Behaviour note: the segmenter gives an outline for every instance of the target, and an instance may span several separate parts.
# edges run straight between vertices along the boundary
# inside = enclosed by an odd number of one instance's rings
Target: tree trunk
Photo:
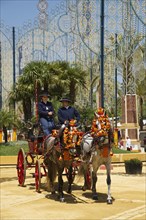
[[[6,126],[3,126],[3,130],[5,143],[9,142],[8,141],[7,129]]]
[[[35,104],[37,100],[37,102],[41,101],[40,95],[41,93],[41,86],[39,82],[38,82],[35,88],[34,95],[32,102],[36,101],[35,102]],[[37,94],[36,95],[36,93],[37,93]],[[35,111],[35,110],[34,109],[34,111]]]
[[[32,99],[28,98],[24,100],[23,101],[23,106],[24,118],[25,122],[26,122],[31,119],[32,115],[31,106],[31,100]]]
[[[43,83],[44,85],[44,91],[47,92],[48,92],[48,82],[47,81]]]
[[[74,104],[75,100],[76,92],[76,83],[72,80],[71,82],[70,80],[69,89],[69,96],[73,104]]]

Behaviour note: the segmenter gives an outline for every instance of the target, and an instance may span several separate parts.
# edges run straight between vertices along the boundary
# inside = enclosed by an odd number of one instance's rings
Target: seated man
[[[75,119],[77,120],[77,124],[80,120],[80,115],[77,110],[73,107],[70,106],[71,101],[67,98],[63,98],[59,101],[62,102],[62,106],[63,107],[59,108],[58,113],[58,119],[61,125],[62,124],[67,124],[71,119]]]
[[[55,125],[53,117],[54,115],[54,110],[53,106],[51,102],[48,102],[48,97],[51,97],[47,94],[49,93],[44,92],[40,95],[41,99],[41,103],[40,101],[38,105],[38,110],[41,126],[42,124],[42,128],[45,136],[48,136],[51,132],[53,128],[54,130]]]
[[[65,126],[64,125],[68,126],[72,119],[75,119],[77,122],[77,124],[80,120],[80,115],[77,110],[73,107],[70,106],[71,100],[70,100],[67,98],[63,98],[59,101],[62,103],[62,107],[59,108],[58,113],[58,119],[61,125],[62,125],[60,131],[60,138],[61,146],[63,146],[67,144],[68,140],[65,137],[65,133],[63,136],[63,129],[66,132],[64,129],[65,129]],[[67,137],[68,138],[69,138],[68,134]],[[66,139],[66,141],[64,140]]]

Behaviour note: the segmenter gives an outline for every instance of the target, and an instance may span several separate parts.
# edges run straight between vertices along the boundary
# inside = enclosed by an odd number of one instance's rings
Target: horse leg
[[[106,163],[105,166],[106,166],[107,174],[107,179],[106,180],[108,187],[107,200],[107,204],[112,204],[111,190],[111,177],[110,172],[111,174],[110,169],[110,164],[112,163]]]
[[[48,170],[47,175],[47,179],[48,187],[53,195],[54,193],[55,195],[55,190],[54,183],[57,173],[56,166],[52,161],[48,159],[47,164]]]
[[[59,196],[58,197],[60,201],[60,202],[64,202],[64,198],[63,187],[63,181],[62,174],[64,169],[58,172],[58,190]]]
[[[73,170],[71,165],[68,170],[68,188],[67,193],[71,194],[71,186],[73,181],[72,177],[73,179],[72,174],[72,172]]]
[[[98,200],[98,195],[96,191],[96,184],[98,179],[97,176],[97,171],[100,165],[98,163],[97,165],[97,160],[94,160],[96,161],[92,163],[92,170],[93,168],[92,175],[92,199],[94,200]]]
[[[50,171],[50,167],[51,167],[52,172],[51,170],[52,174],[52,176],[50,180],[51,192],[53,194],[55,194],[55,188],[54,184],[56,177],[57,173],[56,164],[55,165],[53,161],[52,164],[52,166],[50,166],[49,169]]]
[[[98,196],[96,191],[96,187],[97,177],[96,172],[92,171],[92,199],[94,200],[98,200]]]
[[[51,194],[55,194],[55,191],[54,182],[50,182],[50,186],[51,188],[50,191],[51,189]]]
[[[84,178],[84,184],[82,188],[83,191],[86,191],[88,188],[88,183],[87,176],[88,168],[88,164],[84,162],[82,165],[83,172]]]

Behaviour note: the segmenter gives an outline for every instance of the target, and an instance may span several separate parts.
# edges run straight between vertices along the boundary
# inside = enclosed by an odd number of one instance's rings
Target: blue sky
[[[39,12],[37,5],[39,1],[40,0],[0,0],[0,19],[4,20],[5,24],[9,26],[13,26],[17,27],[22,25],[29,20],[33,20],[38,16]],[[50,8],[55,8],[55,6],[61,1],[59,0],[47,0],[48,4],[48,11],[52,9]]]

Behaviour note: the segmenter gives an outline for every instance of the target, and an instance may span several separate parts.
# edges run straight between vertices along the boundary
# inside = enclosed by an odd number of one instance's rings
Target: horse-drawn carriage
[[[26,170],[28,169],[35,168],[35,172],[33,173],[33,177],[35,177],[35,183],[36,191],[40,192],[40,189],[41,177],[46,176],[47,172],[44,164],[42,161],[42,160],[44,156],[44,144],[43,146],[44,140],[44,136],[41,131],[41,128],[39,124],[34,124],[33,126],[28,128],[28,144],[29,150],[28,152],[24,152],[24,149],[22,148],[19,150],[17,160],[17,169],[18,181],[20,186],[24,186],[25,181],[26,177]],[[44,173],[41,172],[41,168],[43,169]]]
[[[75,176],[78,172],[80,166],[84,167],[84,183],[83,190],[90,189],[91,187],[91,181],[92,183],[92,187],[93,199],[97,199],[96,187],[96,183],[97,179],[96,174],[99,167],[103,164],[106,166],[107,172],[107,178],[108,192],[107,203],[110,204],[112,203],[112,199],[110,193],[110,188],[111,182],[110,175],[111,153],[111,140],[113,136],[109,119],[102,108],[99,108],[97,112],[95,112],[94,118],[92,122],[91,129],[86,133],[79,130],[76,125],[75,120],[71,120],[68,126],[63,125],[60,129],[53,130],[51,135],[46,137],[41,133],[41,129],[36,129],[38,132],[33,131],[28,140],[29,152],[25,153],[23,149],[21,148],[18,154],[17,166],[18,180],[20,186],[24,185],[26,174],[26,170],[29,168],[35,168],[35,173],[34,171],[33,177],[35,177],[35,183],[36,191],[39,192],[41,184],[41,179],[43,176],[47,176],[49,180],[50,188],[52,193],[55,193],[54,182],[56,175],[58,175],[58,189],[59,197],[60,201],[64,201],[63,186],[63,181],[62,176],[65,172],[68,182],[68,193],[71,193],[71,184],[73,183]]]
[[[65,166],[63,171],[66,176],[68,181],[72,184],[77,173],[81,162],[80,157],[81,152],[80,143],[82,139],[83,132],[78,130],[75,123],[75,120],[71,120],[68,126],[63,125],[60,129],[53,129],[51,135],[45,137],[42,131],[40,124],[35,124],[31,127],[29,127],[28,136],[28,142],[29,152],[24,152],[23,148],[19,149],[17,160],[17,169],[18,181],[20,186],[24,186],[25,181],[26,177],[26,170],[29,169],[35,168],[35,172],[32,174],[35,179],[35,187],[37,192],[40,192],[41,182],[41,178],[47,175],[47,169],[52,169],[52,167],[47,167],[47,163],[48,157],[52,162],[57,163],[52,156],[53,148],[57,152],[58,156],[57,160],[62,161],[70,162],[70,166]],[[88,177],[89,181],[90,181],[90,177]]]

